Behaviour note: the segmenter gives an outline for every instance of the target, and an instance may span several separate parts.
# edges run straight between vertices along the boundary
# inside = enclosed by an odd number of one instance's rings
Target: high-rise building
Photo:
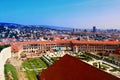
[[[96,32],[96,26],[93,26],[93,32]]]

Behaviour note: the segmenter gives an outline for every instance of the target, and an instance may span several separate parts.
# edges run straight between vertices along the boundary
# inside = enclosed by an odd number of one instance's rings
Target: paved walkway
[[[19,80],[28,80],[28,78],[27,78],[25,73],[20,70],[21,64],[22,66],[22,61],[14,58],[10,58],[9,61],[12,65],[14,65],[18,74],[18,76]]]

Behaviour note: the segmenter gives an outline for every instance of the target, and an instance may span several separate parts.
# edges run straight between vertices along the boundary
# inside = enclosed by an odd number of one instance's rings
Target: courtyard
[[[22,75],[22,79],[19,80],[37,80],[37,75],[39,74],[45,69],[51,65],[55,63],[55,61],[59,60],[60,58],[61,57],[65,55],[66,54],[68,54],[77,58],[85,62],[86,63],[87,63],[106,72],[107,72],[118,77],[120,77],[120,68],[117,66],[106,62],[102,60],[98,57],[96,57],[92,55],[92,56],[85,53],[80,52],[78,53],[77,54],[71,51],[60,51],[56,52],[51,52],[53,53],[48,52],[45,54],[39,57],[35,58],[27,58],[24,60],[20,59],[22,60],[11,60],[15,62],[10,63],[12,64],[16,67],[19,79],[20,78],[21,78],[20,76]],[[21,62],[18,66],[17,63],[20,61]]]

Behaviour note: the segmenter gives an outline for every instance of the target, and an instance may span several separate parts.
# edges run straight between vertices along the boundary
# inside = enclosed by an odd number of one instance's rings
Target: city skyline
[[[47,25],[51,25],[68,27],[83,28],[92,28],[93,26],[97,26],[97,28],[104,29],[109,29],[111,28],[116,29],[120,29],[120,22],[119,24],[120,18],[120,5],[119,7],[120,1],[118,0],[69,0],[50,0],[52,1],[47,0],[45,1],[39,0],[33,1],[35,0],[20,0],[22,1],[14,0],[11,1],[7,0],[1,0],[0,3],[1,3],[0,8],[0,22],[21,23],[19,24],[28,24]]]

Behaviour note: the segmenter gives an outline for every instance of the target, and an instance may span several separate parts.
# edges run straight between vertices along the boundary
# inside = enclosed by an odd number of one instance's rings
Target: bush
[[[0,53],[1,51],[1,50],[5,48],[11,46],[9,45],[2,45],[4,46],[0,46]]]
[[[92,64],[94,65],[92,66],[97,67],[97,63],[96,62]]]
[[[94,58],[98,60],[102,59],[102,57],[100,56],[89,53],[85,52],[84,55]]]
[[[107,58],[102,59],[107,62],[115,65],[120,66],[120,62]]]
[[[101,64],[100,67],[100,69],[105,70],[106,70],[110,67],[108,67],[103,64]]]

